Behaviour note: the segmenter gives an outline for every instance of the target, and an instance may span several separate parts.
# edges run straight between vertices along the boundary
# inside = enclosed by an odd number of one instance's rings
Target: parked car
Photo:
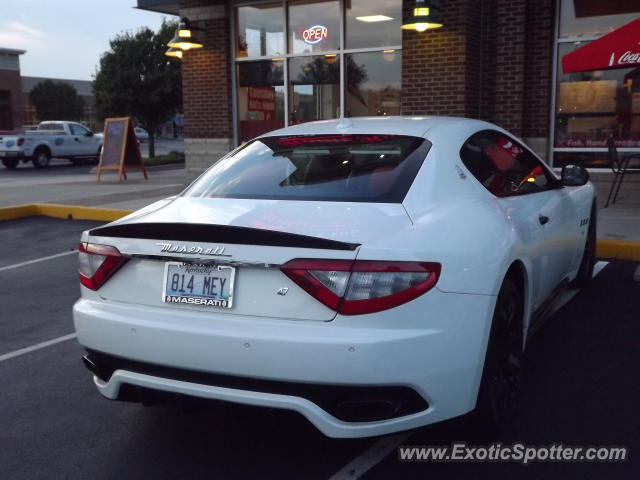
[[[135,134],[138,139],[141,143],[148,142],[149,138],[149,136],[148,132],[144,129],[140,127],[135,127]]]
[[[33,163],[34,167],[39,168],[48,167],[51,157],[65,158],[75,162],[83,158],[99,158],[102,142],[102,134],[95,134],[85,126],[76,122],[60,121],[46,121],[39,124],[36,130],[26,130],[22,133],[7,135],[0,135],[0,158],[6,168],[16,168],[20,161]]]
[[[295,410],[330,437],[357,437],[386,434],[452,418],[476,409],[475,416],[494,428],[507,424],[516,408],[526,342],[548,314],[556,298],[568,285],[585,286],[591,280],[595,257],[596,199],[585,168],[566,165],[560,178],[527,147],[501,127],[470,119],[381,117],[307,123],[271,132],[244,145],[215,164],[179,196],[161,201],[120,220],[82,233],[79,258],[81,297],[72,310],[79,342],[88,352],[84,360],[100,393],[106,398],[150,402],[163,393]]]

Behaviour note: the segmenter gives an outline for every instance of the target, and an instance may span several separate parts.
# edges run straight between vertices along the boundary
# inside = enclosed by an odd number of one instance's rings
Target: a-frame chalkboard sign
[[[142,157],[139,144],[136,138],[133,124],[130,117],[122,117],[120,118],[109,118],[105,119],[103,141],[99,164],[97,170],[97,181],[100,181],[100,176],[103,171],[119,171],[119,181],[127,178],[125,168],[137,168],[142,170],[145,179],[148,179],[147,174]]]

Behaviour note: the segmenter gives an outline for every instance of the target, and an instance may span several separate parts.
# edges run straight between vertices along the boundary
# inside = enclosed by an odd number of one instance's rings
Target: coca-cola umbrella
[[[575,72],[621,68],[627,68],[640,65],[640,17],[590,43],[565,55],[562,59],[563,72],[566,74]]]

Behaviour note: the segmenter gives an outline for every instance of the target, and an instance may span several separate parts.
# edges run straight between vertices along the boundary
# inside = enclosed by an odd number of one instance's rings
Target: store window
[[[337,60],[337,55],[327,56],[322,55],[299,57],[290,59],[289,69],[290,81],[290,125],[309,121],[336,118],[340,115],[340,66]]]
[[[554,167],[561,167],[570,163],[579,163],[586,167],[599,167],[608,168],[610,162],[607,153],[607,139],[613,137],[619,150],[626,153],[640,152],[640,68],[633,68],[591,71],[563,74],[561,60],[567,54],[640,17],[640,6],[633,2],[600,2],[593,0],[559,0],[560,28],[557,43],[558,71],[556,81],[556,101],[554,111],[554,126],[552,150]]]
[[[245,6],[237,8],[236,23],[237,40],[236,45],[236,57],[249,57],[280,56],[284,51],[284,17],[282,3],[270,4],[259,4],[255,6]]]
[[[341,43],[340,18],[340,2],[334,0],[330,1],[306,0],[296,0],[288,2],[289,22],[289,52],[294,53],[311,53],[324,51],[339,50]]]
[[[238,114],[238,131],[239,141],[243,142],[267,132],[284,126],[284,93],[283,60],[265,60],[261,61],[243,62],[238,64],[238,85],[237,92]]]
[[[590,0],[560,0],[560,38],[592,37],[606,34],[637,18],[640,10],[637,2],[616,0],[612,1]]]
[[[352,0],[346,3],[346,48],[351,49],[395,45],[400,45],[402,41],[401,28],[402,23],[401,12],[401,0],[380,0],[376,1],[366,0]]]
[[[346,55],[347,88],[346,93],[346,116],[377,116],[396,115],[400,114],[401,66],[401,50],[389,49],[381,52],[370,52],[350,54]]]
[[[402,0],[382,0],[374,2],[367,0],[287,0],[280,2],[274,2],[240,6],[235,9],[236,58],[237,141],[241,142],[280,127],[309,121],[336,118],[347,116],[396,115],[400,113],[401,69],[402,58],[401,39]]]

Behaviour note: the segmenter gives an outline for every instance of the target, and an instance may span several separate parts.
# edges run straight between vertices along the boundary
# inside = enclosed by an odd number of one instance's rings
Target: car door
[[[69,127],[71,135],[71,148],[72,152],[71,155],[78,157],[95,155],[97,148],[96,140],[89,130],[80,124],[76,124],[70,123]]]
[[[566,190],[561,187],[557,179],[547,166],[530,151],[516,140],[502,132],[487,130],[476,134],[470,138],[466,145],[473,150],[476,160],[474,169],[465,163],[486,188],[496,197],[498,205],[527,251],[532,267],[531,275],[533,282],[532,288],[534,309],[540,306],[567,275],[571,267],[575,252],[575,206]]]

